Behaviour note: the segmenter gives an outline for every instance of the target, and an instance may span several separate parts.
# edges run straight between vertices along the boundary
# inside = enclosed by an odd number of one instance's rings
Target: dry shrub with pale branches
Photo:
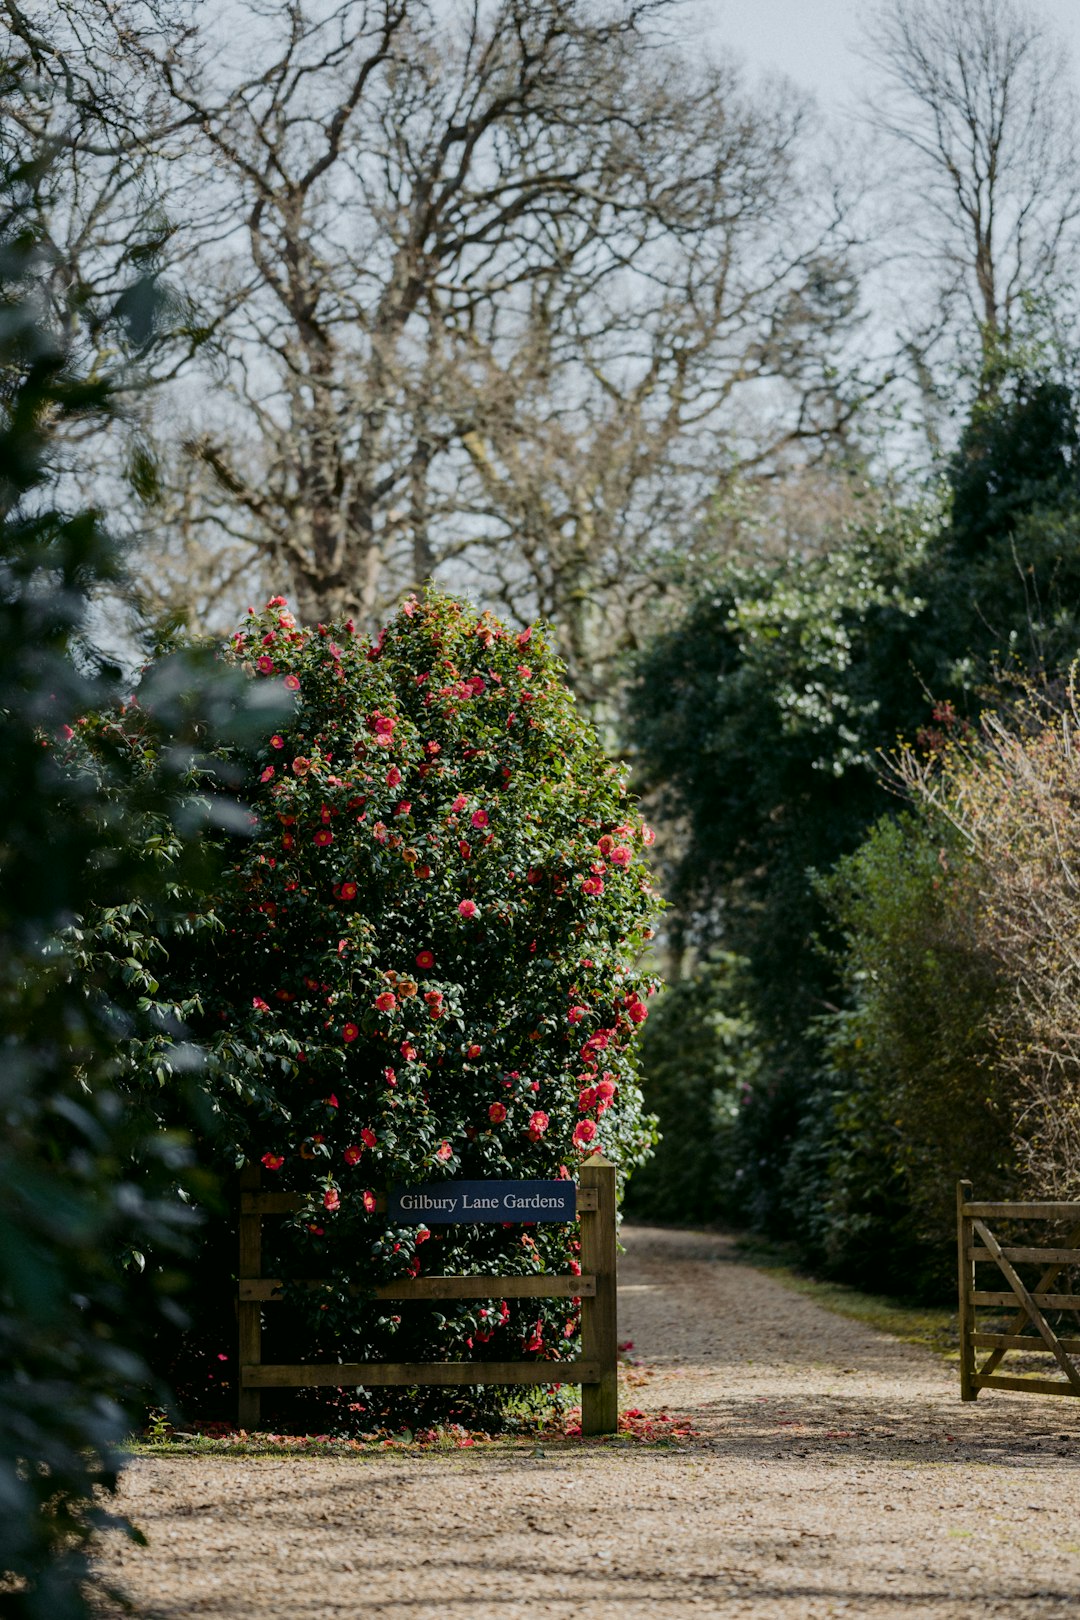
[[[931,759],[908,751],[897,765],[904,786],[916,801],[944,816],[966,840],[975,860],[981,922],[1007,987],[993,1016],[994,1064],[1016,1089],[1015,1159],[1029,1196],[1080,1199],[1080,719],[1072,682],[1063,695],[1030,694],[1006,715],[985,716],[977,739],[952,745]]]

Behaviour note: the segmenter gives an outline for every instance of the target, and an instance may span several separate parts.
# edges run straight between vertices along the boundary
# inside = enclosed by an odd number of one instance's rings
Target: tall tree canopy
[[[1076,141],[1077,103],[1064,50],[1037,7],[1024,0],[891,0],[870,10],[864,19],[862,54],[877,75],[867,113],[871,128],[888,143],[889,191],[903,237],[904,282],[895,283],[906,311],[904,342],[928,408],[931,434],[940,431],[959,365],[984,381],[997,346],[1010,343],[1023,323],[1025,299],[1069,299],[1080,232],[1080,155]]]
[[[326,6],[298,0],[276,8],[242,4],[223,14],[116,28],[114,50],[153,103],[142,151],[155,161],[170,224],[163,250],[192,301],[178,358],[199,338],[207,366],[173,391],[161,427],[187,447],[154,468],[164,555],[156,583],[165,602],[171,572],[210,614],[232,568],[258,570],[292,593],[304,618],[352,615],[371,624],[405,589],[432,576],[482,592],[526,623],[538,612],[559,624],[572,680],[592,700],[607,693],[614,654],[637,639],[660,557],[678,547],[736,463],[772,473],[845,438],[865,387],[845,357],[856,297],[841,203],[814,171],[809,108],[787,87],[751,93],[732,67],[694,59],[662,37],[675,0],[491,0],[443,7],[424,0],[378,0]],[[65,45],[81,62],[88,47],[76,27]],[[66,16],[81,21],[88,4],[72,0]]]

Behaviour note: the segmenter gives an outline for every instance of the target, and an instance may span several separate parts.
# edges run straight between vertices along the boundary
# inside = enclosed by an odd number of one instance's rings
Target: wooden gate
[[[1080,1337],[1063,1337],[1047,1318],[1062,1313],[1080,1313],[1080,1293],[1051,1292],[1063,1269],[1080,1266],[1080,1203],[973,1202],[971,1182],[961,1180],[957,1186],[958,1254],[961,1400],[975,1400],[982,1388],[995,1388],[1039,1394],[1080,1396],[1080,1368],[1074,1360],[1080,1353]],[[1071,1228],[1061,1248],[1001,1244],[989,1222],[1068,1222]],[[996,1370],[1010,1351],[1041,1352],[1052,1355],[1064,1376],[1057,1378],[999,1374]],[[990,1308],[998,1313],[1013,1306],[1017,1310],[1003,1333],[980,1330],[977,1312]],[[1008,1291],[977,1286],[976,1266],[993,1266],[1008,1285]],[[1041,1275],[1029,1285],[1023,1281],[1016,1267],[1042,1266]],[[979,1366],[975,1358],[978,1349],[991,1352]]]
[[[273,1364],[262,1362],[262,1308],[281,1301],[282,1280],[262,1277],[262,1219],[293,1212],[305,1202],[299,1194],[261,1190],[261,1170],[249,1165],[242,1171],[239,1235],[239,1424],[247,1431],[259,1428],[263,1387],[538,1385],[558,1382],[582,1385],[582,1433],[614,1433],[618,1425],[615,1166],[597,1154],[579,1172],[576,1202],[581,1234],[581,1275],[433,1276],[403,1279],[373,1289],[375,1299],[410,1300],[577,1297],[581,1299],[581,1355],[572,1361]],[[385,1196],[376,1206],[385,1210]]]

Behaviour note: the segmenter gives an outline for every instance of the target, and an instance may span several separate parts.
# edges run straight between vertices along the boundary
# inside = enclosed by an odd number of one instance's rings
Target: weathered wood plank
[[[260,1192],[241,1192],[241,1216],[255,1215],[262,1216],[292,1213],[304,1206],[305,1199],[299,1194],[286,1192],[260,1191]]]
[[[1001,1271],[1029,1317],[1033,1325],[1055,1357],[1077,1395],[1080,1395],[1080,1373],[1062,1349],[1056,1335],[1032,1299],[1029,1291],[1013,1267],[1008,1256],[984,1222],[976,1217],[973,1221],[974,1231],[994,1257]],[[1050,1259],[1057,1258],[1051,1253]]]
[[[1054,1294],[1032,1289],[1031,1296],[1036,1305],[1045,1310],[1057,1310],[1080,1311],[1080,1294]],[[1016,1303],[1016,1296],[1010,1292],[1001,1292],[986,1290],[975,1290],[970,1297],[973,1305],[987,1307],[1012,1308]],[[1026,1312],[1020,1312],[1013,1331],[1027,1320]]]
[[[242,1387],[257,1389],[272,1387],[373,1387],[427,1385],[449,1386],[502,1384],[517,1385],[596,1383],[602,1370],[597,1361],[579,1359],[565,1362],[512,1362],[438,1363],[264,1364],[240,1367]]]
[[[971,1335],[971,1341],[976,1347],[1002,1350],[1017,1349],[1047,1353],[1047,1346],[1036,1336],[1010,1333],[1003,1334],[977,1331]],[[1059,1337],[1057,1342],[1067,1354],[1080,1354],[1080,1339]]]
[[[1056,1380],[1034,1377],[975,1374],[974,1384],[979,1388],[993,1388],[1017,1392],[1071,1397],[1080,1396],[1080,1391],[1071,1384],[1063,1380]]]
[[[1072,1296],[1059,1296],[1047,1295],[1044,1291],[1051,1288],[1064,1267],[1056,1262],[1046,1269],[1032,1291],[1032,1297],[1040,1309],[1055,1308],[1050,1301],[1070,1298]],[[985,1374],[992,1374],[1003,1358],[1004,1352],[994,1351],[985,1361],[981,1370]],[[1006,1330],[1011,1333],[1019,1332],[1027,1319],[1026,1310],[1022,1309],[1017,1312]],[[1067,1236],[1066,1245],[1070,1250],[1080,1245],[1080,1224],[1076,1224]],[[1057,1308],[1070,1309],[1075,1307],[1060,1304]],[[1014,1299],[1006,1299],[1005,1304],[1012,1305]]]
[[[1080,1220],[1080,1202],[990,1202],[976,1201],[965,1203],[963,1212],[966,1217],[986,1219],[990,1218],[1028,1220]]]
[[[259,1303],[241,1300],[238,1306],[238,1355],[240,1364],[257,1364],[261,1358],[261,1312]],[[257,1274],[261,1268],[261,1216],[242,1213],[238,1223],[239,1251],[239,1269],[241,1274]],[[258,1389],[241,1386],[238,1397],[238,1426],[249,1431],[258,1430],[261,1420],[261,1399]],[[258,1165],[245,1165],[240,1174],[242,1205],[245,1198],[256,1197],[262,1171]]]
[[[596,1279],[592,1276],[540,1274],[525,1276],[436,1276],[399,1280],[373,1289],[371,1297],[384,1300],[538,1298],[592,1297],[596,1290]],[[239,1280],[239,1296],[241,1300],[256,1300],[269,1303],[282,1303],[282,1279],[245,1277]],[[300,1285],[312,1289],[335,1286],[329,1279],[296,1279]],[[348,1292],[363,1293],[361,1288],[350,1288]]]
[[[1072,1248],[1030,1247],[1000,1246],[1000,1253],[1010,1263],[1027,1263],[1054,1264],[1059,1267],[1072,1264],[1080,1267],[1080,1250]],[[967,1250],[968,1256],[972,1261],[986,1263],[992,1262],[997,1263],[997,1255],[987,1247],[972,1245]],[[982,1223],[975,1221],[976,1227]]]
[[[600,1154],[592,1156],[579,1173],[582,1189],[596,1189],[596,1210],[581,1221],[581,1261],[583,1272],[596,1276],[596,1295],[583,1298],[581,1321],[582,1358],[598,1362],[601,1370],[596,1381],[582,1381],[582,1434],[616,1433],[618,1424],[618,1378],[616,1192],[616,1167]]]
[[[974,1266],[968,1255],[972,1235],[971,1218],[965,1213],[968,1199],[972,1190],[972,1182],[959,1180],[956,1187],[958,1259],[958,1320],[960,1340],[960,1367],[961,1401],[977,1400],[978,1389],[972,1381],[975,1368],[971,1336],[975,1321],[971,1295],[975,1279]]]

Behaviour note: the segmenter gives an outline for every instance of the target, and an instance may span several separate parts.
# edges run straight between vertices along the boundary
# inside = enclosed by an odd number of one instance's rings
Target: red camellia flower
[[[252,1005],[255,1010],[264,1011],[269,1011],[269,1005],[262,997],[254,996],[252,999]]]
[[[489,826],[489,815],[484,809],[478,809],[471,815],[471,825],[477,829],[483,829]]]
[[[339,890],[339,895],[342,900],[350,901],[356,898],[357,890],[356,882],[348,881],[341,884]]]
[[[332,831],[327,827],[321,827],[314,833],[313,842],[319,847],[325,847],[332,843],[334,836]]]
[[[260,782],[265,783],[273,778],[274,774],[274,767],[268,765],[263,771],[260,776]]]
[[[596,1085],[595,1090],[595,1095],[597,1099],[607,1102],[614,1096],[616,1088],[612,1081],[605,1079]]]
[[[365,1146],[373,1149],[377,1143],[377,1138],[375,1132],[369,1128],[365,1128],[360,1133],[361,1139]]]
[[[362,1201],[365,1212],[370,1214],[375,1212],[376,1208],[376,1198],[373,1192],[367,1190],[362,1193]]]
[[[579,1024],[588,1014],[588,1008],[581,1005],[573,1005],[569,1010],[567,1015],[568,1021],[572,1024]]]
[[[385,1081],[388,1087],[395,1088],[397,1084],[396,1071],[391,1067],[385,1067],[382,1072]]]
[[[444,1140],[436,1151],[435,1157],[443,1161],[449,1160],[453,1155],[453,1151],[448,1141]]]
[[[452,813],[459,813],[465,810],[467,803],[467,796],[462,793],[456,797],[451,806]]]
[[[474,1059],[481,1055],[482,1049],[480,1045],[475,1043],[469,1046],[466,1054],[469,1059]]]
[[[335,1094],[332,1093],[328,1098],[324,1099],[327,1106],[333,1109],[339,1108],[339,1102]]]
[[[343,1026],[342,1033],[342,1039],[347,1044],[356,1040],[359,1034],[359,1028],[355,1023],[349,1022]]]
[[[582,1119],[575,1127],[572,1138],[575,1146],[582,1149],[586,1147],[596,1136],[598,1128],[595,1122],[590,1119]]]
[[[331,1187],[327,1189],[324,1194],[322,1202],[325,1209],[330,1212],[338,1211],[340,1204],[340,1197],[337,1189]]]
[[[406,1062],[416,1061],[417,1053],[416,1048],[406,1041],[401,1043],[399,1050],[402,1057]]]
[[[264,654],[256,660],[256,667],[261,674],[269,675],[274,672],[274,666],[272,658]]]
[[[641,834],[642,842],[649,847],[655,843],[655,833],[653,829],[647,825],[643,825],[641,829]]]
[[[596,896],[604,893],[605,886],[602,878],[595,876],[591,876],[584,879],[581,885],[583,892],[589,895]]]
[[[489,1119],[492,1123],[497,1124],[504,1122],[507,1116],[507,1109],[501,1102],[494,1102],[489,1107],[488,1111]]]
[[[266,1169],[273,1171],[279,1170],[283,1165],[285,1161],[284,1156],[268,1152],[262,1156],[261,1162]]]
[[[643,1023],[649,1016],[648,1009],[641,1001],[634,1001],[628,1005],[626,1009],[627,1015],[635,1024]]]
[[[614,841],[610,835],[604,833],[598,841],[597,847],[601,855],[605,858],[609,856],[614,846]]]
[[[528,1133],[531,1141],[539,1141],[549,1127],[550,1122],[548,1114],[540,1109],[530,1115],[528,1123]]]
[[[397,1006],[397,998],[391,991],[386,991],[379,994],[376,998],[374,1004],[375,1008],[380,1011],[391,1011]]]
[[[530,1333],[524,1347],[527,1352],[537,1352],[543,1349],[542,1319],[538,1319]]]
[[[421,1226],[416,1232],[414,1239],[415,1244],[418,1245],[428,1240],[431,1236],[430,1230]]]
[[[627,845],[619,845],[612,849],[609,857],[611,864],[625,868],[629,865],[632,859],[632,851]]]
[[[434,965],[434,956],[432,951],[428,949],[424,949],[417,953],[415,960],[418,967],[424,970],[431,969]]]
[[[460,901],[458,911],[461,917],[465,919],[470,919],[476,915],[477,911],[477,907],[474,901],[467,899]]]
[[[287,689],[293,691],[299,691],[301,683],[297,676],[290,674],[285,677],[284,684]]]
[[[468,842],[464,840],[460,840],[458,846],[462,859],[468,861],[471,857],[471,847]]]
[[[283,749],[285,745],[284,739],[280,734],[276,734],[270,737],[270,745],[278,750]]]
[[[346,1163],[351,1166],[355,1165],[360,1161],[362,1154],[362,1148],[357,1145],[351,1145],[344,1150],[343,1157]]]

